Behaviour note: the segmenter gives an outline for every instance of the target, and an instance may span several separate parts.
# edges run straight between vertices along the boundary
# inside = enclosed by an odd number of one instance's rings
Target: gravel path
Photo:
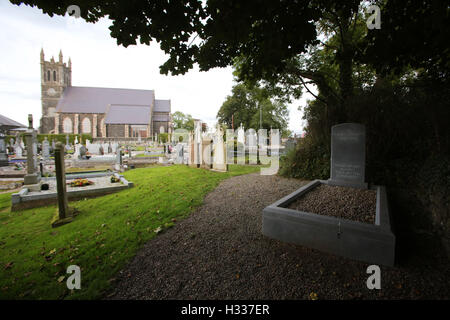
[[[309,299],[312,293],[317,294],[318,299],[351,299],[450,298],[449,289],[450,270],[448,260],[443,261],[434,257],[413,259],[408,259],[406,264],[393,268],[381,267],[381,290],[368,290],[366,286],[368,264],[324,253],[311,249],[270,239],[261,234],[262,209],[269,204],[290,193],[306,183],[298,180],[253,174],[230,178],[222,182],[215,190],[206,196],[204,204],[187,218],[148,242],[138,253],[125,269],[119,273],[111,291],[104,296],[108,299]]]
[[[331,216],[372,224],[375,224],[376,206],[376,190],[367,190],[338,186],[332,186],[321,184],[298,199],[289,205],[289,208],[296,210]]]

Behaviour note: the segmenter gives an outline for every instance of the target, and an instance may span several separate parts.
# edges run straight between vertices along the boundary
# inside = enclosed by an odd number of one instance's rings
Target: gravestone
[[[120,146],[119,148],[117,148],[116,158],[115,169],[115,170],[120,171],[121,171],[122,165],[122,154]]]
[[[66,150],[70,150],[71,148],[71,146],[69,142],[69,135],[66,135],[66,141],[65,148]]]
[[[80,149],[81,145],[80,144],[76,144],[75,146],[75,150],[73,154],[73,159],[78,159],[80,155]]]
[[[18,156],[18,158],[22,157],[22,152],[23,152],[22,148],[19,143],[16,143],[14,146],[14,152],[17,158]]]
[[[0,166],[8,166],[8,158],[5,141],[5,137],[3,133],[1,131],[0,133]]]
[[[365,128],[363,125],[354,123],[344,123],[332,127],[331,140],[331,176],[328,182],[331,185],[336,185],[367,189],[368,186],[365,182]]]
[[[199,167],[202,163],[202,156],[203,152],[202,147],[202,142],[201,125],[201,121],[197,120],[194,120],[195,131],[194,132],[194,162],[195,166]]]
[[[178,164],[183,164],[184,158],[184,146],[180,144],[178,144],[175,146],[176,154],[176,161],[174,161]]]
[[[32,120],[33,122],[31,113],[29,116],[29,126],[25,134],[25,138],[27,142],[27,173],[24,177],[24,185],[31,191],[40,191],[41,183],[41,178],[39,170],[38,172],[37,149],[37,138],[36,131],[33,129]]]
[[[44,159],[44,160],[48,160],[50,156],[50,145],[48,139],[47,141],[47,137],[45,137],[44,141],[42,143],[42,155]]]
[[[212,146],[212,139],[205,135],[202,139],[201,150],[202,148],[202,158],[201,167],[207,169],[212,169],[213,162],[212,151],[213,151]]]
[[[255,130],[250,128],[247,132],[246,145],[247,151],[248,149],[249,161],[248,159],[249,164],[257,164],[257,134]]]
[[[87,150],[85,146],[83,145],[81,145],[79,149],[79,157],[84,160],[85,158],[86,160],[86,154]]]
[[[58,212],[58,219],[52,223],[52,227],[56,227],[70,222],[73,220],[73,215],[68,206],[68,199],[66,185],[65,165],[64,158],[64,145],[58,141],[55,148],[55,171],[56,175]]]
[[[192,133],[190,133],[189,136],[189,160],[188,162],[189,166],[196,167],[195,160],[195,144],[194,137]]]
[[[245,131],[243,126],[241,122],[240,128],[239,126],[237,136],[237,142],[243,144],[244,146],[245,142]]]
[[[223,139],[224,132],[222,127],[218,123],[215,134],[215,139],[213,155],[213,170],[222,171],[227,171],[226,157],[226,153],[225,146]]]
[[[25,146],[23,140],[23,139],[21,136],[19,139],[19,144],[23,151],[24,149],[25,151]]]

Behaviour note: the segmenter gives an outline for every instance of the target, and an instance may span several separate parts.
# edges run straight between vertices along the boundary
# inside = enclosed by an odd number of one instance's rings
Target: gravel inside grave
[[[450,294],[450,268],[448,259],[440,258],[429,250],[413,250],[407,264],[394,267],[381,266],[382,290],[368,290],[367,285],[367,267],[372,264],[353,260],[322,252],[302,246],[283,242],[265,237],[262,233],[262,211],[265,207],[305,185],[307,181],[255,174],[231,177],[221,182],[219,186],[205,197],[203,204],[183,220],[177,220],[174,226],[164,231],[146,243],[129,263],[110,280],[111,287],[104,295],[104,299],[150,299],[157,300],[180,299],[247,299],[251,300],[308,299],[316,298],[321,299],[450,299]]]
[[[371,224],[375,224],[376,204],[376,190],[366,190],[354,188],[321,184],[306,193],[288,206],[288,208],[301,211],[347,219]]]

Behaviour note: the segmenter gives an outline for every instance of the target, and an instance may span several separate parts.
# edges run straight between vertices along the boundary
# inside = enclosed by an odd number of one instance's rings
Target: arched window
[[[70,118],[66,117],[63,122],[63,132],[66,133],[72,133],[72,120]]]
[[[50,81],[51,80],[50,75],[50,70],[48,70],[47,73],[47,81]]]
[[[56,71],[53,71],[53,80],[56,81],[57,81],[56,76]]]
[[[165,131],[164,126],[161,126],[160,129],[160,133],[164,133]]]
[[[91,123],[90,119],[86,117],[86,118],[83,119],[82,124],[82,133],[91,133]]]

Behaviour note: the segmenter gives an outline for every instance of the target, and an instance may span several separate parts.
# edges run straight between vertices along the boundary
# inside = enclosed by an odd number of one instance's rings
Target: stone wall
[[[125,137],[125,125],[121,124],[111,124],[107,125],[107,137]]]

